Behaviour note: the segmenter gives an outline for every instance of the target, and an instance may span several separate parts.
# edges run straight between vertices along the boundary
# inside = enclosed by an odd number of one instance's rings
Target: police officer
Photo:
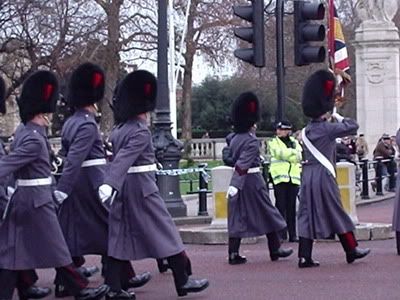
[[[274,193],[276,201],[276,206],[287,223],[287,230],[289,234],[289,242],[298,242],[296,230],[296,203],[300,182],[300,173],[301,175],[300,165],[302,157],[302,148],[296,139],[290,136],[292,125],[286,121],[281,121],[276,126],[276,136],[268,141],[267,148],[271,159],[269,172],[271,176],[274,189]],[[287,237],[287,233],[285,229],[281,234],[281,238],[285,240]]]
[[[104,183],[99,189],[99,197],[111,204],[109,223],[109,235],[108,254],[110,258],[107,265],[106,283],[111,287],[111,292],[107,294],[106,299],[133,299],[121,286],[119,273],[122,263],[127,260],[138,260],[146,258],[167,258],[169,266],[172,270],[176,289],[180,297],[192,292],[199,292],[205,289],[209,284],[206,279],[196,280],[191,278],[190,262],[184,250],[183,243],[161,196],[157,187],[155,173],[156,169],[155,158],[151,134],[147,124],[150,112],[154,110],[156,103],[157,83],[155,77],[147,71],[139,70],[127,75],[119,85],[113,106],[115,120],[118,125],[113,129],[110,139],[112,143],[114,152],[113,160],[105,177]]]
[[[25,126],[18,132],[13,143],[11,152],[0,160],[0,178],[4,178],[13,173],[16,180],[16,190],[8,204],[4,221],[0,228],[0,299],[11,299],[18,277],[18,270],[26,270],[55,267],[59,276],[66,284],[66,288],[78,299],[95,299],[101,297],[108,291],[108,287],[104,285],[97,288],[86,288],[88,281],[71,265],[72,260],[59,225],[52,198],[49,155],[49,146],[46,134],[46,128],[49,124],[49,119],[54,111],[56,101],[58,97],[58,81],[52,73],[47,71],[38,71],[30,76],[24,83],[18,103],[21,119]]]
[[[332,115],[338,122],[333,123],[328,121],[331,112],[334,107],[335,89],[336,80],[332,72],[325,70],[321,70],[312,74],[306,82],[303,90],[302,101],[303,113],[312,120],[302,132],[302,139],[304,146],[306,163],[303,165],[298,216],[299,248],[299,268],[305,268],[319,266],[319,262],[312,260],[312,248],[314,239],[323,239],[337,234],[345,252],[347,262],[351,264],[355,260],[365,257],[370,251],[369,249],[359,249],[353,232],[355,228],[353,223],[343,208],[341,203],[339,189],[336,182],[335,161],[336,138],[352,135],[356,133],[358,126],[355,120],[343,117],[336,113]]]
[[[105,85],[105,74],[99,66],[91,63],[83,63],[73,72],[69,84],[68,103],[75,112],[65,123],[62,130],[62,148],[59,152],[64,159],[62,175],[59,179],[54,193],[59,203],[62,204],[59,215],[60,224],[70,251],[75,263],[80,265],[84,262],[83,255],[94,254],[107,256],[108,230],[108,209],[98,200],[97,189],[103,182],[106,164],[102,138],[95,119],[97,111],[96,103],[103,98]],[[123,285],[125,289],[142,286],[150,280],[151,276],[149,272],[136,276],[134,270],[127,261],[122,271]],[[56,296],[61,297],[68,296],[61,282],[56,280]]]
[[[228,204],[229,264],[241,264],[247,261],[245,257],[239,255],[239,250],[241,238],[258,236],[266,234],[268,241],[271,261],[275,261],[280,258],[289,256],[293,253],[293,249],[285,249],[281,248],[278,232],[286,228],[286,223],[278,211],[270,201],[268,189],[260,172],[260,143],[256,137],[255,132],[255,124],[259,121],[260,115],[259,101],[256,96],[252,92],[247,92],[240,95],[233,103],[231,120],[233,121],[234,132],[227,137],[227,141],[229,145],[231,154],[231,159],[234,166],[234,172],[228,190]]]

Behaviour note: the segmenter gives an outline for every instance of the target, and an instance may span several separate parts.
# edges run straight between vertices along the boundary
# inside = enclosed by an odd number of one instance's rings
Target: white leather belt
[[[129,168],[127,173],[129,174],[132,173],[140,173],[153,171],[157,171],[157,166],[156,164],[153,164],[149,165],[133,166]]]
[[[260,168],[258,167],[252,167],[254,168],[249,168],[247,172],[249,174],[253,173],[257,173],[260,172]]]
[[[81,167],[89,167],[93,166],[106,165],[107,162],[105,158],[101,158],[97,159],[93,159],[87,160],[82,163]]]
[[[25,179],[20,179],[16,180],[16,185],[19,186],[40,186],[51,185],[52,183],[52,179],[51,177],[47,177],[48,178]]]

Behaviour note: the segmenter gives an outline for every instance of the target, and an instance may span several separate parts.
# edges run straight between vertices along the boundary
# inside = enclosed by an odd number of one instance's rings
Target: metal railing
[[[397,162],[393,156],[385,160],[383,157],[376,157],[375,160],[362,159],[361,161],[357,163],[357,167],[361,168],[361,178],[356,180],[356,184],[361,184],[361,199],[369,199],[369,184],[371,183],[372,187],[378,197],[384,195],[383,190],[383,182],[385,178],[388,178],[388,186],[387,190],[394,193],[396,186]],[[375,169],[375,177],[369,179],[369,169]],[[386,168],[386,172],[382,172],[385,170]]]

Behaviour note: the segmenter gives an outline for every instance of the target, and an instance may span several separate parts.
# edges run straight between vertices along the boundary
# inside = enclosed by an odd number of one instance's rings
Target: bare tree
[[[185,45],[184,60],[184,71],[182,89],[182,139],[189,140],[192,138],[192,129],[191,106],[193,64],[196,54],[203,56],[212,65],[217,66],[229,60],[228,56],[231,49],[230,45],[233,35],[230,28],[233,23],[232,17],[232,1],[191,0],[187,25],[187,32]],[[176,9],[181,15],[186,9],[186,5],[187,1],[179,0],[175,2]]]

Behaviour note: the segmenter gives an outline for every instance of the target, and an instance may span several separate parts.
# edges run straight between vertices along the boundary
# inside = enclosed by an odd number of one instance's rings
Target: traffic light
[[[325,47],[311,44],[311,43],[316,42],[324,41],[326,33],[325,26],[319,23],[313,22],[315,20],[323,20],[325,16],[325,6],[321,3],[313,3],[306,1],[294,1],[294,22],[295,44],[294,48],[295,54],[295,64],[298,66],[307,65],[311,63],[325,62],[326,51]]]
[[[234,31],[235,36],[252,44],[252,48],[241,48],[234,50],[234,56],[257,67],[265,67],[265,56],[264,33],[264,0],[252,0],[252,5],[247,5],[233,6],[233,10],[235,15],[253,24],[252,26],[235,28]]]

